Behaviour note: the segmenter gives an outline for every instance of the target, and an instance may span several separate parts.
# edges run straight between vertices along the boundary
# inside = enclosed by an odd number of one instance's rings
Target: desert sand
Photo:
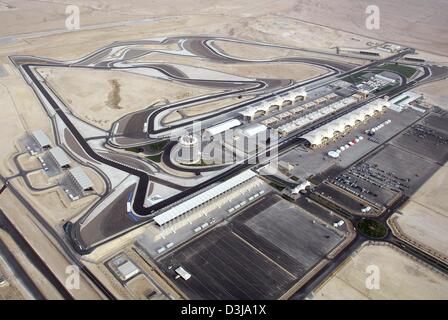
[[[448,85],[448,80],[443,80],[423,85],[417,88],[415,91],[423,94],[426,100],[430,103],[437,105],[443,109],[448,110],[448,93],[447,89]]]
[[[448,238],[447,234],[448,226],[448,202],[445,197],[448,192],[448,186],[446,182],[448,178],[448,167],[444,166],[439,169],[410,199],[406,205],[395,214],[391,217],[390,223],[397,227],[396,233],[400,237],[418,246],[441,259],[448,260]]]
[[[1,174],[7,176],[15,173],[8,160],[17,150],[16,141],[28,131],[42,129],[53,139],[50,122],[38,100],[9,60],[8,56],[24,54],[64,60],[76,59],[112,42],[175,35],[203,35],[226,36],[306,48],[332,49],[336,46],[366,48],[383,40],[398,42],[436,53],[448,54],[448,41],[446,11],[448,3],[439,0],[421,1],[413,0],[388,2],[381,0],[377,3],[381,11],[381,29],[370,31],[365,28],[365,9],[369,2],[318,0],[314,1],[270,0],[250,1],[185,0],[181,3],[162,0],[148,1],[54,0],[45,2],[18,0],[13,2],[3,1],[0,6],[0,49],[0,98],[2,102],[0,125],[3,129],[0,136]],[[342,268],[340,273],[326,284],[320,292],[322,297],[419,298],[424,293],[426,298],[448,298],[446,279],[398,251],[387,247],[368,246]],[[160,80],[142,80],[141,76],[127,74],[123,83],[110,73],[91,77],[80,74],[72,80],[59,76],[70,89],[60,93],[66,99],[70,99],[75,111],[90,117],[91,122],[106,129],[119,114],[110,112],[110,106],[123,106],[113,110],[125,113],[142,108],[163,97],[169,99],[186,98],[181,95],[199,88],[183,87]],[[40,244],[37,251],[51,264],[51,268],[60,276],[68,262],[64,258],[10,193],[5,191],[0,199],[0,206],[23,232],[29,240]],[[49,193],[38,196],[30,194],[17,179],[15,185],[30,200],[48,221],[58,225],[65,219],[86,209],[88,205],[70,209],[64,208],[59,193]],[[310,77],[323,71],[315,68],[289,66],[261,67],[254,71],[244,65],[242,70],[226,65],[222,71],[260,77],[266,74],[291,78]],[[364,292],[365,265],[373,260],[382,266],[382,291]],[[65,9],[68,4],[78,4],[81,12],[81,31],[69,31],[65,29]],[[126,243],[130,243],[135,235],[131,233],[107,245],[107,255]],[[119,86],[121,100],[109,99],[109,93]],[[97,89],[96,97],[89,96],[89,91],[83,91],[83,86]],[[82,295],[97,298],[96,294],[87,289]],[[89,268],[98,270],[100,264],[90,263]],[[48,283],[39,278],[40,286],[45,287]],[[210,91],[194,91],[195,95]],[[32,269],[29,274],[39,277]],[[440,91],[444,85],[431,90]],[[152,88],[142,92],[143,86]],[[442,57],[435,61],[447,61]]]
[[[107,130],[114,121],[129,113],[145,108],[159,101],[176,101],[217,91],[195,86],[183,85],[163,80],[121,71],[65,68],[38,68],[40,73],[63,101],[75,115],[91,124]]]
[[[171,55],[158,54],[154,54],[143,57],[137,61],[175,63],[195,66],[208,69],[220,71],[229,74],[251,79],[256,78],[268,78],[291,79],[299,81],[318,76],[328,72],[326,69],[313,65],[302,63],[291,63],[287,62],[271,63],[257,62],[256,64],[246,63],[231,64],[217,63],[194,57],[187,57]],[[232,46],[241,47],[243,51],[247,45],[236,43]],[[257,46],[252,49],[256,53],[261,46]]]
[[[376,244],[374,245],[364,245],[352,256],[325,282],[314,292],[314,299],[323,299],[327,300],[340,299],[448,299],[448,277],[426,266],[419,261],[393,246],[387,245]],[[367,267],[371,265],[377,266],[379,271],[379,289],[368,289],[366,285],[366,279],[371,274],[366,272]]]

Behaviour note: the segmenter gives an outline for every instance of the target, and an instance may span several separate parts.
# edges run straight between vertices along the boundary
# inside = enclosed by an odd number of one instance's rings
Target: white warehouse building
[[[50,140],[43,130],[39,129],[32,132],[32,138],[34,139],[41,149],[45,150],[50,148],[51,146],[52,145]]]

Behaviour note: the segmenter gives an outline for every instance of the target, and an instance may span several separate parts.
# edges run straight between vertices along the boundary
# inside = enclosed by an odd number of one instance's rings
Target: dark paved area
[[[440,167],[421,156],[416,155],[405,150],[388,144],[386,147],[368,160],[369,163],[383,170],[385,175],[391,177],[397,177],[403,179],[409,179],[406,183],[408,188],[403,189],[407,196],[413,193]]]
[[[161,261],[165,270],[169,264],[174,266],[169,274],[174,277],[173,270],[180,264],[193,276],[186,281],[181,278],[174,281],[191,299],[276,299],[291,286],[295,278],[286,272],[242,241],[225,227],[219,227],[212,232],[207,234],[186,247]]]
[[[321,260],[341,241],[341,237],[332,229],[316,220],[317,219],[301,208],[283,199],[277,194],[270,194],[266,200],[255,207],[251,208],[251,212],[256,212],[258,213],[243,223],[250,230],[246,230],[242,235],[255,245],[262,240],[267,242],[264,250],[268,253],[268,248],[272,246],[272,251],[269,256],[272,256],[279,264],[283,264],[286,269],[300,277]],[[288,257],[294,262],[289,265],[277,257],[281,257],[283,255]],[[256,237],[250,234],[252,230]]]
[[[133,226],[135,226],[137,222],[130,217],[127,212],[127,203],[130,192],[134,192],[136,185],[134,184],[130,186],[123,192],[110,204],[103,210],[84,227],[81,228],[80,236],[82,236],[82,240],[85,244],[92,245],[109,237],[114,236]]]
[[[448,135],[448,116],[444,116],[433,114],[425,118],[422,124],[426,126],[434,128],[436,130],[437,130],[441,131]]]
[[[429,159],[442,165],[448,160],[448,134],[443,131],[439,131],[433,128],[418,124],[413,126],[392,142],[392,144],[410,151],[421,156]],[[439,125],[438,121],[432,121],[434,125]],[[448,127],[448,120],[446,124]]]
[[[355,214],[361,214],[361,208],[365,207],[365,205],[353,198],[326,184],[320,184],[315,190],[316,193],[319,193],[326,198],[339,205],[347,209]]]
[[[196,299],[277,299],[314,266],[325,257],[325,255],[341,242],[342,238],[332,228],[325,225],[303,209],[285,200],[275,193],[269,193],[265,198],[234,218],[227,224],[220,226],[162,258],[159,262],[162,270],[171,278],[175,277],[175,269],[180,265],[192,275],[187,281],[181,278],[174,280],[179,287],[189,298]]]

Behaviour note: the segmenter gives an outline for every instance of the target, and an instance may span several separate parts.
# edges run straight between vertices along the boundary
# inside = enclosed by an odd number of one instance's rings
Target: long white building
[[[251,170],[247,170],[205,191],[200,193],[193,197],[187,200],[182,202],[177,205],[158,215],[154,219],[158,226],[162,226],[190,212],[195,209],[219,196],[228,191],[240,185],[257,176],[257,174]]]
[[[205,136],[214,136],[223,132],[241,125],[243,123],[237,119],[231,119],[224,122],[218,124],[214,126],[207,128],[204,132]]]
[[[357,125],[378,113],[389,107],[390,103],[383,99],[378,99],[356,109],[348,114],[342,116],[310,132],[301,137],[305,139],[310,143],[311,147],[315,147],[336,136]]]
[[[302,100],[306,99],[307,93],[302,87],[298,89],[292,90],[285,93],[276,97],[259,102],[253,104],[247,108],[241,111],[240,114],[243,118],[248,120],[252,120],[259,116],[265,115],[273,111],[282,109],[283,106],[294,103],[298,99]]]
[[[281,136],[286,136],[302,127],[311,123],[321,118],[339,110],[359,101],[356,97],[351,96],[335,102],[329,105],[317,110],[307,114],[295,120],[285,124],[279,127],[278,131]]]

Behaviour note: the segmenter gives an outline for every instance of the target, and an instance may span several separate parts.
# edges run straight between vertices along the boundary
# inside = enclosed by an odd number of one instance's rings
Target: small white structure
[[[412,102],[422,97],[422,94],[419,94],[409,91],[406,92],[401,94],[389,100],[390,103],[400,108],[406,107]]]
[[[176,269],[175,270],[176,273],[185,280],[189,280],[187,279],[191,278],[191,274],[186,271],[182,266],[181,266]]]
[[[339,153],[333,150],[332,150],[328,152],[328,156],[330,156],[330,157],[335,159],[339,157]]]
[[[207,136],[214,136],[221,133],[233,128],[241,125],[243,123],[237,119],[231,119],[229,120],[221,123],[211,127],[205,129],[204,134]]]
[[[119,274],[120,278],[124,281],[126,281],[128,280],[139,273],[141,271],[140,270],[134,263],[129,260],[117,267]]]
[[[265,125],[261,124],[253,124],[242,128],[242,132],[245,136],[249,137],[253,137],[259,134],[259,133],[266,132],[267,128]]]
[[[296,186],[291,192],[292,195],[297,195],[302,190],[306,190],[304,189],[312,184],[307,180],[305,182],[301,183],[301,184]]]
[[[179,137],[179,143],[181,147],[179,151],[178,158],[178,162],[187,164],[199,162],[201,158],[200,147],[200,143],[198,138],[193,135],[187,134]]]
[[[147,201],[150,206],[151,206],[163,200],[163,197],[161,196],[162,195],[157,194],[153,195],[147,198]]]

